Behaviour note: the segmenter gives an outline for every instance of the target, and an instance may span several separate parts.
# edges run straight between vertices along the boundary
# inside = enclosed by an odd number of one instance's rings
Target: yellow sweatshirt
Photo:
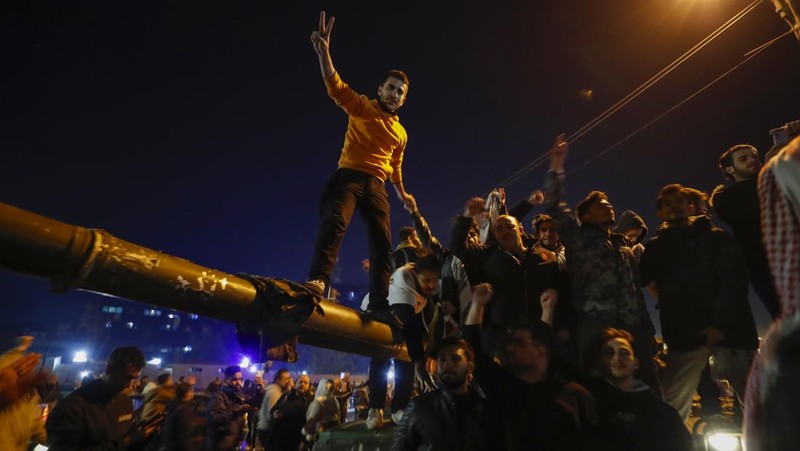
[[[402,160],[407,141],[407,134],[396,115],[386,112],[377,100],[372,100],[355,92],[339,77],[338,72],[329,78],[324,79],[330,96],[349,116],[348,125],[338,167],[358,170],[377,177],[384,181],[388,178],[395,184],[402,182]]]

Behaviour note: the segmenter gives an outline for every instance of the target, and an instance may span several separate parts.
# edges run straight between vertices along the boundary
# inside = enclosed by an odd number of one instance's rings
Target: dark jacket
[[[489,430],[490,413],[487,409],[486,400],[481,391],[470,387],[468,394],[459,396],[441,389],[423,394],[413,399],[404,411],[404,415],[396,432],[392,450],[399,451],[424,449],[429,450],[496,450],[496,437],[492,437]]]
[[[719,218],[730,226],[735,237],[742,249],[746,263],[752,272],[760,272],[768,269],[766,253],[762,239],[760,202],[758,193],[757,180],[740,181],[729,186],[721,186],[715,189],[711,197],[711,203]]]
[[[478,280],[478,276],[468,268],[433,235],[427,222],[417,211],[412,217],[417,234],[423,246],[433,251],[442,263],[441,286],[439,298],[442,302],[449,302],[458,308],[453,316],[454,320],[460,323],[471,299],[471,285],[470,280]],[[439,324],[444,324],[440,320]],[[436,336],[441,336],[438,332]]]
[[[560,238],[566,249],[567,271],[571,281],[571,298],[575,310],[585,315],[599,319],[608,324],[629,329],[645,330],[654,333],[654,327],[647,311],[642,292],[637,262],[633,252],[624,236],[604,231],[587,224],[579,226],[563,200],[565,181],[563,173],[557,173],[551,170],[547,174],[545,185],[547,193],[545,205],[547,213],[553,216],[555,224],[559,231]]]
[[[597,422],[595,401],[589,392],[579,384],[562,380],[554,375],[539,383],[527,383],[515,377],[512,373],[495,362],[482,351],[478,325],[462,327],[464,337],[476,350],[475,382],[483,389],[488,401],[497,406],[493,430],[500,431],[495,435],[499,445],[494,449],[531,450],[534,443],[537,450],[552,451],[591,449]]]
[[[306,423],[306,416],[308,407],[313,398],[309,395],[300,395],[294,389],[283,394],[276,404],[271,408],[270,415],[273,415],[276,411],[280,411],[282,417],[274,419],[269,431],[269,436],[266,449],[285,450],[296,450],[304,438],[300,432]]]
[[[144,436],[133,428],[133,412],[131,398],[123,392],[112,393],[105,381],[99,379],[87,383],[66,397],[57,404],[49,416],[46,425],[50,449],[54,451],[69,450],[126,450],[126,437],[130,443],[142,440]]]
[[[756,349],[758,345],[757,334],[748,298],[748,281],[746,268],[741,250],[735,240],[722,230],[713,226],[706,216],[697,216],[686,226],[662,228],[656,237],[649,241],[641,261],[642,278],[644,282],[654,281],[658,292],[662,331],[665,341],[672,350],[689,351],[696,349],[704,339],[699,333],[704,329],[713,325],[725,334],[725,340],[718,345],[736,349]]]
[[[244,402],[242,395],[229,387],[224,385],[222,389],[209,398],[206,411],[207,421],[206,448],[215,451],[233,450],[243,438],[244,421],[242,416],[244,412],[243,406]]]
[[[612,451],[687,451],[692,449],[692,441],[687,429],[675,410],[665,403],[655,398],[649,386],[640,382],[634,391],[629,392],[623,391],[601,378],[590,380],[587,387],[597,401],[599,421],[599,445],[597,449]]]
[[[160,436],[161,450],[168,451],[194,451],[203,449],[206,432],[206,408],[204,399],[192,399],[190,400],[176,400],[167,407],[167,415],[161,430]]]
[[[498,245],[481,245],[468,242],[467,235],[473,219],[461,216],[457,218],[451,239],[450,249],[467,267],[478,273],[478,280],[472,282],[488,282],[492,284],[495,294],[492,302],[488,308],[485,324],[492,327],[505,327],[510,326],[522,320],[537,321],[541,318],[540,296],[545,290],[557,287],[559,271],[556,262],[546,262],[529,247],[522,257],[518,258],[505,251]]]

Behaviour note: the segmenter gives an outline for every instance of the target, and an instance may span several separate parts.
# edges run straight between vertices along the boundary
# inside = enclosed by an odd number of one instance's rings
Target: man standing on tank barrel
[[[407,75],[399,70],[388,71],[377,89],[377,98],[371,100],[366,96],[358,94],[344,82],[334,68],[330,54],[330,39],[334,18],[327,19],[324,10],[320,15],[319,30],[312,33],[311,41],[318,56],[321,72],[329,95],[348,115],[348,125],[337,169],[325,185],[320,204],[321,221],[306,287],[321,296],[326,286],[330,284],[330,276],[336,261],[342,240],[355,210],[359,210],[366,224],[369,242],[369,258],[370,262],[368,311],[373,318],[391,323],[392,318],[387,301],[391,246],[389,201],[385,186],[385,179],[390,179],[399,199],[407,204],[412,197],[404,189],[401,170],[407,135],[396,113],[406,100],[409,83]]]

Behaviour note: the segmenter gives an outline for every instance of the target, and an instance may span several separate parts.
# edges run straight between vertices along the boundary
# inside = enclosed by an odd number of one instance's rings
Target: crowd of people
[[[247,445],[283,451],[312,446],[318,433],[346,420],[351,397],[356,412],[365,413],[367,430],[379,430],[391,422],[397,425],[392,449],[477,450],[487,449],[604,450],[689,450],[693,445],[686,425],[698,387],[710,384],[709,360],[713,355],[715,379],[727,379],[738,397],[731,423],[747,419],[754,449],[780,449],[777,436],[790,441],[796,433],[786,399],[775,394],[791,386],[792,352],[796,351],[800,234],[800,142],[798,121],[773,131],[775,142],[763,170],[758,149],[746,143],[729,148],[719,158],[719,168],[729,183],[710,194],[677,184],[665,185],[654,198],[654,210],[661,222],[652,233],[639,214],[628,210],[617,220],[615,208],[604,191],[591,191],[573,209],[565,202],[568,143],[560,135],[549,152],[550,166],[541,189],[509,210],[503,189],[467,201],[463,213],[455,219],[450,241],[446,246],[433,235],[414,197],[405,191],[401,170],[407,135],[396,114],[408,95],[409,79],[402,71],[388,71],[372,100],[351,90],[334,68],[329,51],[333,19],[321,14],[319,30],[310,35],[329,94],[350,119],[338,168],[326,185],[321,204],[322,221],[306,286],[311,294],[321,296],[328,287],[341,242],[356,208],[367,223],[369,246],[369,293],[364,306],[364,320],[387,322],[410,359],[394,359],[394,388],[388,389],[389,358],[371,359],[367,387],[356,387],[347,379],[322,379],[313,387],[308,376],[293,378],[287,370],[278,370],[269,384],[260,378],[245,382],[241,367],[231,366],[197,398],[191,377],[174,383],[168,373],[144,384],[139,378],[145,357],[133,346],[113,350],[103,373],[53,405],[46,422],[31,420],[30,406],[38,404],[45,382],[36,368],[40,357],[17,350],[0,362],[0,421],[21,423],[14,434],[0,434],[3,449],[23,449],[32,440],[48,443],[52,450],[95,449],[231,450]],[[414,228],[403,228],[398,249],[391,253],[387,178],[408,211]],[[751,286],[775,320],[767,353],[757,354],[759,342],[747,294]],[[664,347],[657,345],[655,325],[645,303],[645,290],[656,300]],[[713,406],[716,394],[700,389],[704,406]],[[129,395],[139,392],[141,404],[136,410]],[[526,228],[526,216],[537,207],[540,211]],[[732,235],[714,224],[718,219],[732,230]]]

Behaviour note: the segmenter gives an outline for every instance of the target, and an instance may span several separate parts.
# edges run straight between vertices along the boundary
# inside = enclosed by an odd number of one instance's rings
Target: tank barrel
[[[51,279],[55,291],[63,292],[69,289],[82,289],[197,314],[239,324],[270,328],[269,319],[262,314],[263,308],[257,301],[257,290],[249,281],[231,274],[199,265],[184,259],[119,239],[106,231],[75,226],[0,202],[0,268]],[[383,323],[363,320],[356,311],[330,301],[321,301],[324,316],[315,311],[301,326],[300,340],[303,344],[374,357],[394,357],[409,360],[405,348],[393,344],[391,328]]]

